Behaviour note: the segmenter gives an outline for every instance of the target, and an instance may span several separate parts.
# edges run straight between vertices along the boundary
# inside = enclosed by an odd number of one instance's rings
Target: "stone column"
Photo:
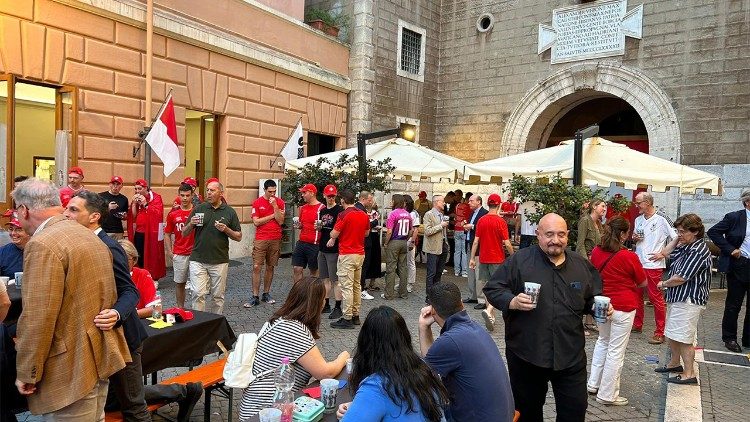
[[[375,80],[374,64],[371,62],[374,55],[374,29],[375,17],[373,13],[374,0],[356,0],[353,4],[351,31],[351,45],[349,65],[351,82],[351,91],[349,97],[349,121],[347,137],[347,147],[356,147],[356,134],[360,131],[364,132],[372,130],[372,114],[373,88]]]

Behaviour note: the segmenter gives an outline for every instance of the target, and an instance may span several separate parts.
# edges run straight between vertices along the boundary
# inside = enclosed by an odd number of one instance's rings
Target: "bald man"
[[[581,319],[584,314],[592,314],[594,296],[601,294],[602,284],[598,273],[588,260],[566,248],[568,243],[568,228],[564,219],[556,214],[547,214],[541,219],[536,233],[539,244],[520,250],[509,258],[493,275],[483,290],[488,301],[503,312],[506,318],[506,356],[516,406],[525,421],[542,421],[548,381],[552,383],[558,421],[584,421],[587,407],[585,339]],[[525,281],[541,284],[536,305],[525,291]]]

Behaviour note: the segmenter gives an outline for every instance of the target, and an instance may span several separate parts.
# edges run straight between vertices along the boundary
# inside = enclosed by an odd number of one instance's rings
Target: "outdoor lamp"
[[[411,124],[405,123],[401,123],[399,127],[399,137],[408,141],[414,141],[416,136],[416,126]]]
[[[414,141],[416,134],[416,126],[408,123],[400,123],[398,128],[382,130],[368,133],[357,132],[357,141],[359,161],[359,172],[360,182],[367,183],[366,162],[366,141],[372,139],[388,136],[396,135],[399,137],[408,141]]]

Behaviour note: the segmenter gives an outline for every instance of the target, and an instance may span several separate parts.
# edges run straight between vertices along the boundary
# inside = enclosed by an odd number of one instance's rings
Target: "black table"
[[[7,286],[7,292],[11,302],[11,305],[4,322],[8,323],[16,321],[19,317],[22,311],[21,290],[16,288],[15,285]]]
[[[198,311],[192,311],[195,316],[192,320],[161,329],[155,329],[149,326],[153,321],[142,319],[149,337],[143,342],[142,362],[143,374],[153,373],[166,368],[181,366],[190,361],[202,358],[206,355],[220,351],[216,341],[220,341],[229,350],[237,339],[226,318],[222,315]]]
[[[339,405],[345,403],[352,401],[352,396],[349,389],[349,383],[343,389],[339,389],[336,400],[336,411]],[[327,414],[325,412],[319,422],[338,422],[335,411]],[[345,368],[335,377],[339,380],[348,380],[349,375]],[[304,388],[314,387],[320,385],[320,381],[315,381]],[[259,416],[256,415],[247,420],[250,422],[260,421]],[[302,391],[295,392],[295,398],[305,395]],[[316,399],[320,401],[320,398]]]

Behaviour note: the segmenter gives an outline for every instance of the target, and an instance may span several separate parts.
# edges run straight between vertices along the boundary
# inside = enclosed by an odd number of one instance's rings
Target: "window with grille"
[[[422,28],[417,27],[401,20],[399,20],[397,39],[397,75],[424,82],[425,50],[425,45],[426,31]]]

